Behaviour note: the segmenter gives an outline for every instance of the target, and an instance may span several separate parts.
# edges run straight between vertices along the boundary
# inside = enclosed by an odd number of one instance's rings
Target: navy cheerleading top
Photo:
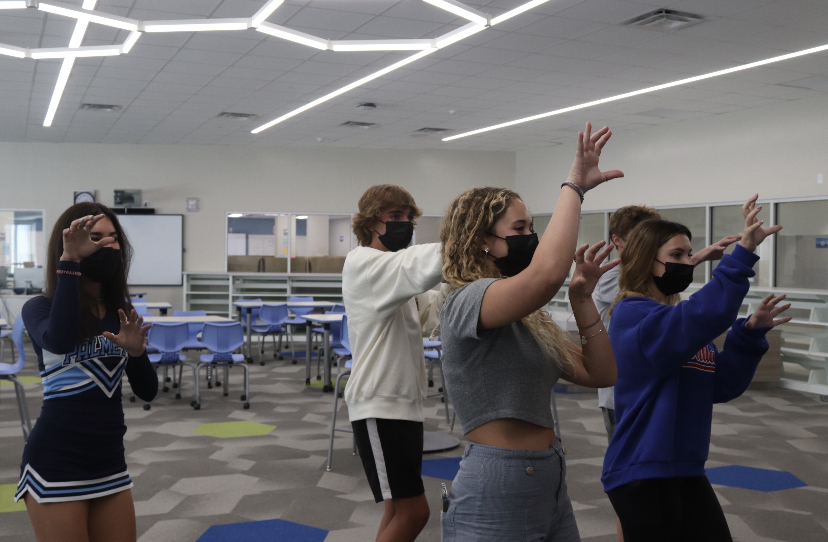
[[[132,486],[125,466],[123,439],[126,430],[121,399],[121,381],[125,372],[133,391],[142,400],[151,401],[157,393],[158,385],[156,373],[146,353],[134,358],[103,335],[104,331],[119,334],[120,323],[117,311],[109,309],[103,318],[94,322],[94,336],[80,339],[81,303],[80,276],[58,274],[54,298],[37,297],[30,300],[23,306],[22,317],[33,343],[44,388],[42,409],[24,450],[16,501],[28,490],[38,502],[60,502],[93,498],[127,489]],[[60,261],[59,270],[80,271],[79,263]]]

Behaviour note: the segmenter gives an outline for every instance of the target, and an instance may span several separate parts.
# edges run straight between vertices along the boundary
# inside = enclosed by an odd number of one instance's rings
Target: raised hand
[[[745,226],[740,243],[743,247],[753,252],[767,237],[776,233],[782,229],[781,225],[772,226],[764,229],[762,227],[764,221],[759,221],[757,217],[758,213],[762,210],[762,206],[756,206],[756,202],[758,198],[758,194],[746,201],[742,208],[743,214],[745,218]]]
[[[598,167],[601,152],[604,146],[610,138],[612,134],[607,126],[593,133],[591,123],[586,123],[585,131],[578,134],[578,143],[576,153],[576,157],[567,180],[577,185],[585,192],[606,181],[625,176],[620,170],[613,170],[601,172]]]
[[[143,326],[143,317],[138,316],[136,311],[132,308],[129,319],[123,310],[119,309],[119,313],[120,329],[117,335],[105,331],[103,335],[128,353],[132,357],[136,357],[142,355],[145,350],[144,339],[148,330],[153,326],[149,325]]]
[[[752,329],[756,327],[775,327],[790,321],[793,317],[786,317],[779,319],[775,318],[792,306],[789,303],[781,307],[777,307],[778,303],[786,298],[785,294],[775,297],[772,293],[762,300],[757,310],[750,317],[744,326],[748,329]]]
[[[100,249],[111,244],[115,241],[113,237],[106,237],[96,242],[91,240],[90,235],[91,231],[95,224],[106,216],[102,214],[94,216],[87,216],[73,221],[70,225],[70,227],[63,230],[63,253],[60,259],[64,261],[79,261]]]
[[[614,248],[613,244],[607,244],[604,240],[591,247],[587,244],[578,247],[575,257],[576,268],[569,285],[569,297],[573,300],[581,300],[591,296],[599,280],[603,274],[620,264],[620,257],[602,266],[602,262],[606,259]]]
[[[723,257],[724,253],[728,246],[742,239],[742,235],[728,235],[719,241],[699,251],[691,256],[691,261],[693,265],[697,265],[706,261],[714,261],[719,260]]]

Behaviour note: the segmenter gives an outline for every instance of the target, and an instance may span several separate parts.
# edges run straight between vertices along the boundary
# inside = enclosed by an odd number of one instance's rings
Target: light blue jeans
[[[450,504],[447,512],[441,514],[442,542],[580,542],[580,536],[565,482],[566,464],[560,441],[548,451],[524,451],[504,449],[472,443],[467,446],[449,494]]]

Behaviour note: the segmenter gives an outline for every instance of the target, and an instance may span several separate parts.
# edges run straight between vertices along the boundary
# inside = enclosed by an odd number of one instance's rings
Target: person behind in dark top
[[[693,280],[691,233],[684,225],[662,220],[645,220],[630,233],[623,252],[619,299],[611,310],[610,336],[619,374],[615,388],[616,429],[604,459],[602,483],[621,523],[625,542],[732,542],[723,511],[705,474],[711,435],[713,405],[737,398],[746,390],[768,345],[764,335],[772,328],[791,320],[780,316],[791,304],[777,306],[786,296],[768,295],[749,318],[737,318],[758,258],[754,250],[764,239],[780,230],[782,226],[762,227],[755,196],[744,204],[745,227],[738,246],[713,271],[713,279],[683,302],[679,295]],[[730,328],[722,351],[718,351],[712,341]]]
[[[114,212],[101,204],[85,203],[72,206],[56,221],[49,243],[45,294],[27,301],[21,314],[33,342],[44,387],[42,411],[24,448],[19,485],[14,500],[24,499],[38,541],[135,542],[136,522],[131,490],[132,484],[125,462],[123,439],[126,430],[121,399],[121,381],[125,372],[136,396],[150,402],[157,394],[158,380],[145,351],[144,338],[149,327],[131,306],[126,282],[132,251]]]

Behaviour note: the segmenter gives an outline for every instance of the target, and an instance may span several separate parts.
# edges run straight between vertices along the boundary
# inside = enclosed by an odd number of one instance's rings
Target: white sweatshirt
[[[426,395],[427,385],[421,328],[414,296],[430,289],[442,280],[442,263],[439,243],[413,246],[396,252],[385,252],[367,247],[358,247],[347,255],[343,270],[343,298],[348,318],[348,331],[353,358],[353,366],[344,395],[349,408],[350,421],[372,418],[424,421],[423,403]]]

